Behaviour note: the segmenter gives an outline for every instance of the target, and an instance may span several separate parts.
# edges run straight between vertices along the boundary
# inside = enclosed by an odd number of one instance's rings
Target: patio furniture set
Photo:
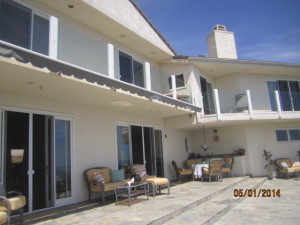
[[[140,195],[144,195],[148,198],[151,191],[154,198],[158,189],[160,194],[162,188],[168,188],[168,194],[170,194],[170,182],[167,178],[157,177],[153,175],[148,175],[144,165],[138,164],[130,166],[131,175],[132,179],[125,180],[125,173],[124,169],[118,170],[113,170],[109,168],[105,167],[98,167],[86,169],[84,173],[85,180],[88,188],[88,200],[91,201],[92,195],[94,193],[101,193],[102,203],[105,204],[105,196],[111,195],[115,195],[116,199],[116,205],[119,201],[120,197],[124,197],[130,207],[131,203],[131,198],[136,198]]]
[[[280,159],[276,159],[275,162],[276,169],[278,170],[279,176],[283,177],[285,176],[288,180],[290,176],[290,175],[294,175],[297,178],[299,178],[300,174],[300,161],[298,161],[294,162],[287,158],[278,158]]]
[[[215,178],[218,182],[218,180],[222,181],[222,174],[227,174],[227,176],[231,175],[232,177],[232,169],[234,161],[234,157],[227,157],[223,159],[211,159],[209,163],[203,162],[197,162],[197,160],[193,159],[189,159],[185,161],[186,168],[184,168],[180,167],[178,163],[174,161],[171,161],[177,176],[177,180],[180,181],[182,177],[190,176],[193,180],[199,178],[203,181],[207,178],[210,183],[212,178]]]

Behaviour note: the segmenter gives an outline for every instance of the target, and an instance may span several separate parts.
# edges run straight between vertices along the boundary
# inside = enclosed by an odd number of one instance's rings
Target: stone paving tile
[[[115,205],[113,199],[110,200],[110,204],[103,206],[99,204],[91,203],[93,204],[82,203],[57,209],[49,210],[43,212],[25,216],[25,225],[32,224],[47,225],[66,224],[115,224],[113,225],[122,224],[148,224],[153,221],[158,221],[162,217],[170,214],[174,212],[180,213],[187,206],[193,207],[195,202],[199,203],[203,199],[229,186],[242,180],[249,179],[244,177],[236,177],[234,178],[227,178],[223,179],[223,182],[210,182],[212,183],[197,181],[189,182],[178,185],[171,188],[171,195],[167,195],[165,190],[163,190],[162,195],[159,195],[154,198],[150,196],[150,200],[143,201],[133,205],[130,207],[122,205]],[[45,216],[42,218],[38,219],[39,216]]]
[[[285,224],[292,225],[296,225],[300,224],[300,181],[293,179],[285,180],[287,179],[277,179],[275,180],[269,180],[260,187],[260,189],[280,189],[281,193],[281,197],[248,197],[234,208],[215,224],[219,225],[223,225],[256,224],[265,224],[280,225]]]

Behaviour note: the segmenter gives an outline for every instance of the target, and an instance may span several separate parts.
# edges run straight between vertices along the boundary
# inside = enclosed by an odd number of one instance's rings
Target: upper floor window
[[[48,55],[49,49],[49,22],[48,18],[45,18],[28,8],[15,2],[6,0],[0,0],[0,39],[7,42],[41,53],[42,54]]]
[[[299,82],[297,81],[293,81],[280,80],[276,81],[267,81],[271,110],[276,112],[277,108],[276,100],[274,92],[275,91],[277,90],[279,94],[279,98],[281,105],[282,110],[285,111],[300,111],[300,93]]]
[[[130,56],[122,52],[119,52],[119,56],[120,74],[120,80],[142,87],[144,87],[144,71],[143,64],[138,62],[135,60]]]
[[[283,129],[285,130],[276,130],[276,138],[278,142],[285,141],[299,141],[300,139],[300,130],[298,129],[291,129],[287,130]]]
[[[178,74],[180,75],[175,75],[175,78],[176,88],[185,87],[184,79],[184,75],[182,74]],[[168,79],[169,87],[169,89],[172,89],[172,80],[170,76]]]

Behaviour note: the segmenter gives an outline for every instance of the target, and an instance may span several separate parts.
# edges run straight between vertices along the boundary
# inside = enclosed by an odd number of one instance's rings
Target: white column
[[[177,95],[176,84],[176,79],[175,75],[171,75],[172,90],[173,98],[176,99],[177,99]]]
[[[58,22],[58,18],[54,17],[55,16],[50,16],[49,21],[49,57],[56,59],[57,59],[58,55],[58,31],[59,27]]]
[[[145,70],[145,88],[150,91],[151,91],[152,87],[151,86],[151,77],[150,64],[149,62],[145,62],[144,66]]]
[[[218,91],[217,89],[214,89],[214,99],[216,111],[217,120],[219,120],[221,117],[220,105]]]
[[[282,109],[280,100],[278,91],[276,91],[278,90],[274,91],[276,102],[278,114],[279,119],[280,118],[282,118]]]
[[[250,119],[253,119],[253,110],[252,103],[251,99],[250,90],[246,90],[246,92],[248,103],[248,108]]]
[[[107,43],[107,47],[108,63],[108,76],[113,79],[115,78],[114,75],[115,71],[114,73],[114,47],[113,45],[109,43],[108,45]]]

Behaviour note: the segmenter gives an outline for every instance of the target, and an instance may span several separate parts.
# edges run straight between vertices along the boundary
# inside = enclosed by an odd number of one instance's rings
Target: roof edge
[[[150,20],[144,13],[140,7],[139,7],[135,1],[136,0],[130,0],[128,1],[132,3],[132,4],[142,16],[146,21],[154,30],[162,40],[168,47],[173,53],[175,55],[177,55],[176,51],[173,48],[164,37],[155,26]]]

